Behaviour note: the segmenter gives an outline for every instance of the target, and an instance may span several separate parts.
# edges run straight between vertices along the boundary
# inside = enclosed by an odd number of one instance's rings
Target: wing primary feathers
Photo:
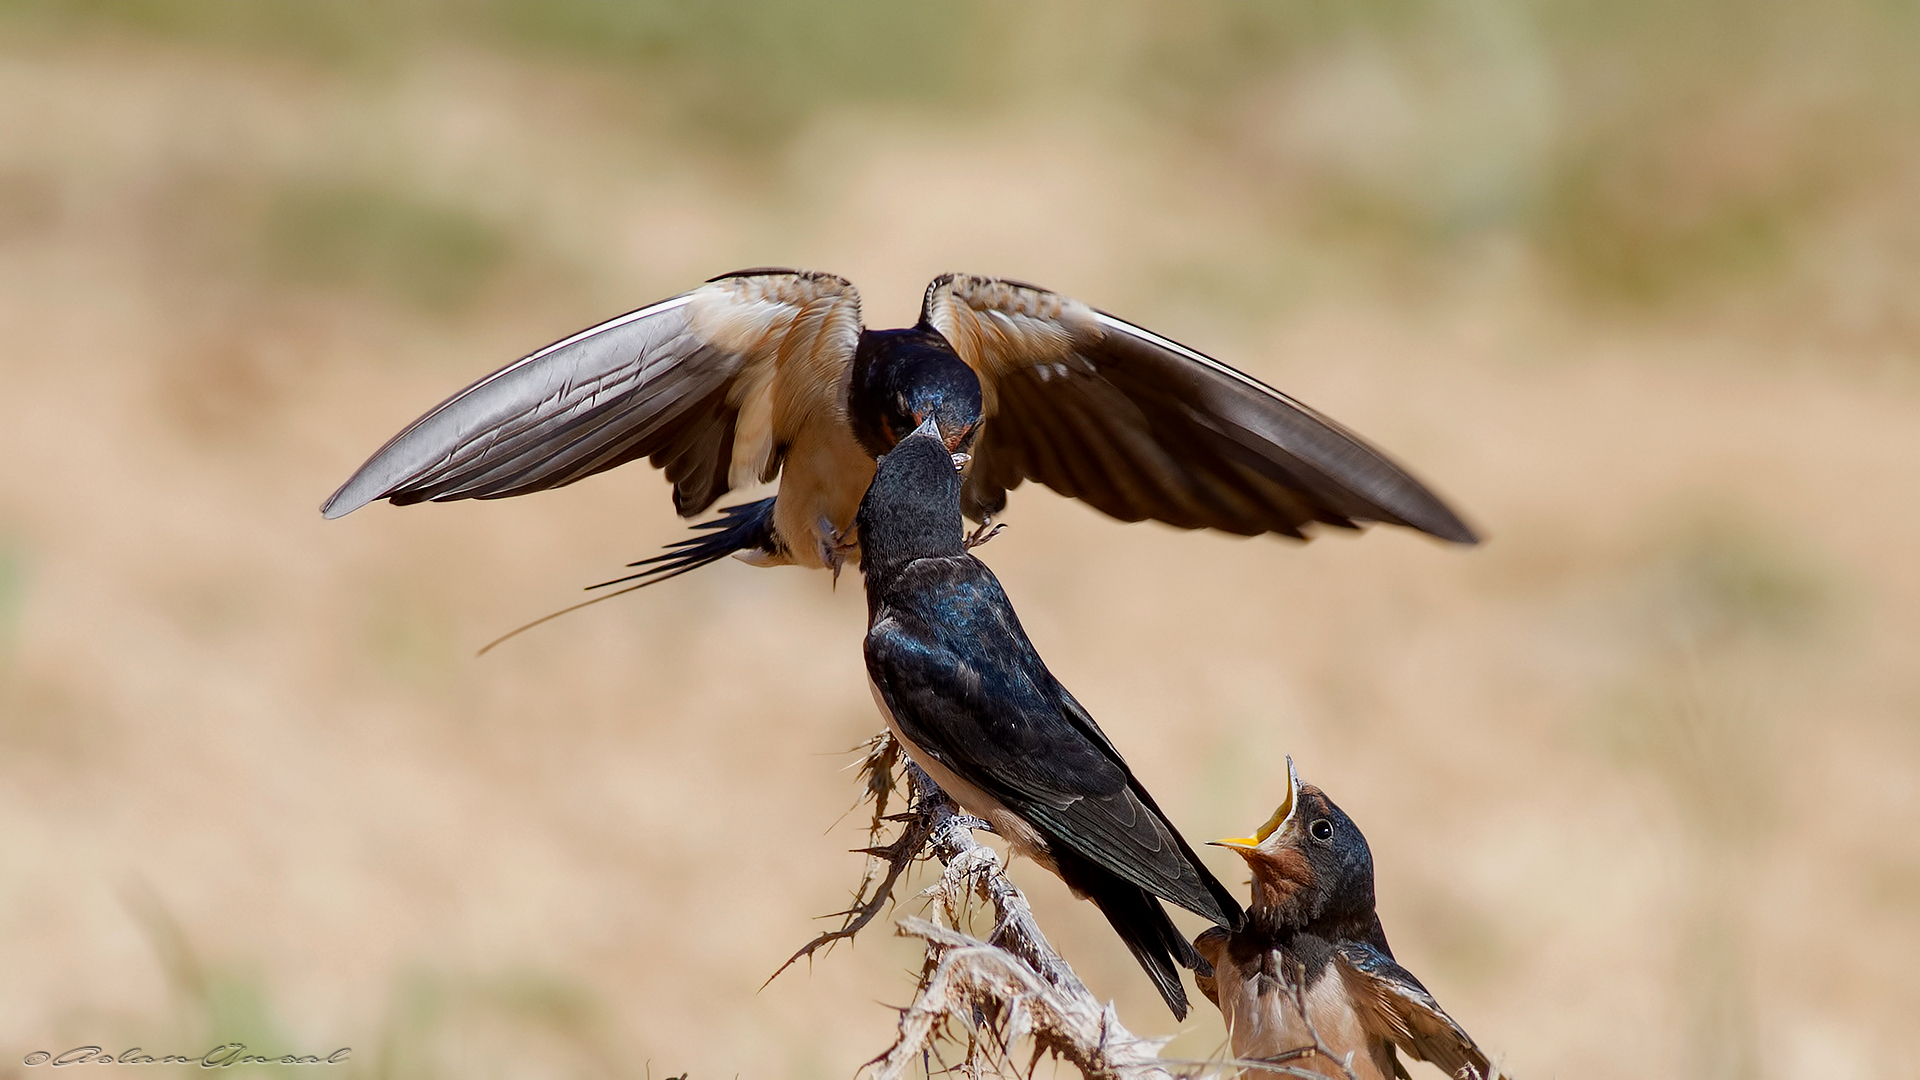
[[[494,385],[513,381],[529,368],[562,350],[644,319],[684,307],[692,301],[692,294],[684,294],[634,310],[558,341],[480,379],[450,397],[403,429],[383,446],[322,505],[323,516],[334,519],[370,502],[404,490],[440,465],[459,449],[457,441],[442,447],[448,440],[434,429],[443,417],[468,407],[488,393]],[[415,440],[430,438],[434,450],[415,453],[410,446]]]
[[[1067,848],[1056,848],[1053,856],[1064,881],[1096,904],[1160,993],[1177,1020],[1184,1020],[1188,1012],[1188,1000],[1176,965],[1198,970],[1203,962],[1194,947],[1174,925],[1159,901],[1144,889],[1113,874]]]
[[[870,676],[905,738],[1035,828],[1056,852],[1067,849],[1102,872],[1227,927],[1238,928],[1243,918],[1238,902],[1210,874],[1084,709],[1047,669],[1026,636],[996,577],[975,558],[964,556],[946,559],[922,558],[880,586],[884,612],[871,623],[865,649]]]
[[[1360,992],[1355,995],[1376,1034],[1385,1036],[1414,1058],[1432,1063],[1448,1074],[1482,1080],[1493,1080],[1499,1074],[1483,1050],[1441,1007],[1420,981],[1373,945],[1363,942],[1347,941],[1340,944],[1335,955],[1346,973],[1357,982]]]
[[[816,415],[831,415],[851,360],[859,324],[859,296],[845,280],[829,274],[759,269],[725,275],[680,296],[638,309],[553,343],[475,382],[411,423],[377,452],[321,507],[329,519],[381,498],[397,503],[504,497],[557,487],[641,457],[667,469],[675,486],[676,507],[687,516],[702,512],[729,488],[739,411],[774,417],[771,432],[755,428],[755,439],[785,446],[797,437],[792,427]],[[778,456],[750,462],[762,477],[779,468]],[[767,394],[779,395],[779,409],[768,408]]]
[[[1284,393],[1231,366],[1156,333],[1096,309],[1092,316],[1105,330],[1143,341],[1238,384],[1255,398],[1276,400],[1308,423],[1294,433],[1309,440],[1292,452],[1298,454],[1313,443],[1315,452],[1305,458],[1328,472],[1335,485],[1348,486],[1406,525],[1448,541],[1465,544],[1478,544],[1478,536],[1443,502],[1401,468],[1348,429]],[[1311,426],[1316,424],[1333,439],[1316,438]]]
[[[1356,435],[1257,379],[1182,344],[1056,293],[1013,280],[950,273],[933,279],[922,302],[921,323],[941,333],[981,378],[988,419],[975,445],[976,465],[968,481],[967,508],[987,512],[1004,505],[1007,490],[1030,478],[1125,521],[1151,518],[1186,528],[1206,527],[1247,535],[1271,532],[1303,538],[1309,522],[1349,529],[1370,521],[1404,525],[1453,542],[1475,543],[1474,531],[1424,485]]]

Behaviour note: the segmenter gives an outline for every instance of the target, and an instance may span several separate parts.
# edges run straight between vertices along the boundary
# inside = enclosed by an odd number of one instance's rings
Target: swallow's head
[[[862,565],[864,570],[901,565],[918,558],[964,554],[960,505],[961,478],[933,417],[928,417],[879,459],[876,473],[861,503],[856,520],[861,539]]]
[[[930,419],[934,423],[936,437],[959,466],[964,464],[982,422],[983,396],[979,378],[938,333],[928,328],[864,332],[857,352],[850,403],[852,425],[863,446],[878,459]]]
[[[1350,818],[1317,787],[1301,784],[1291,758],[1287,759],[1288,789],[1284,800],[1267,821],[1250,836],[1212,841],[1246,858],[1254,878],[1253,909],[1279,926],[1297,928],[1328,921],[1369,923],[1374,913],[1373,867],[1368,843]]]
[[[937,436],[957,467],[964,465],[979,429],[982,409],[981,384],[973,371],[949,352],[946,356],[917,365],[914,379],[908,388],[895,395],[890,424],[893,430],[915,430],[928,421],[934,422]]]

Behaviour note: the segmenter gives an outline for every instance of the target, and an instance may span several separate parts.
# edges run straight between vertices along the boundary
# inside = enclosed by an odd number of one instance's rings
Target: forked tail
[[[630,563],[629,567],[648,567],[637,573],[587,587],[593,589],[637,581],[632,589],[654,584],[711,563],[739,551],[763,551],[771,555],[779,551],[779,541],[773,529],[774,496],[754,502],[722,508],[720,517],[691,526],[698,534],[667,545],[664,554]]]
[[[478,651],[482,655],[501,643],[523,632],[560,616],[709,564],[737,551],[761,550],[771,554],[779,551],[779,541],[772,527],[772,512],[776,498],[770,497],[760,501],[723,508],[720,517],[691,527],[706,534],[692,536],[669,545],[665,554],[631,563],[629,567],[650,567],[635,574],[589,586],[589,590],[631,582],[635,583],[560,610],[521,626],[489,643]]]

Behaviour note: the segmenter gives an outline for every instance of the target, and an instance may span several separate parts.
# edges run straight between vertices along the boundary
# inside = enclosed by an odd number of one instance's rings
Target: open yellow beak
[[[1220,839],[1208,842],[1212,846],[1220,846],[1243,852],[1255,850],[1283,826],[1296,807],[1299,783],[1293,762],[1289,754],[1287,761],[1289,784],[1285,800],[1265,823],[1250,837]]]

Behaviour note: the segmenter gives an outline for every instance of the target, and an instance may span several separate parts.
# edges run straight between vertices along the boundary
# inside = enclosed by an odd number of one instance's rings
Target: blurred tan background
[[[1366,434],[1452,498],[1490,541],[1462,551],[1389,529],[1293,545],[1119,525],[1035,487],[1014,494],[1007,532],[986,549],[1040,648],[1192,839],[1244,833],[1277,802],[1287,752],[1366,829],[1395,950],[1461,1021],[1523,1077],[1915,1077],[1920,934],[1920,8],[1908,3],[1046,4],[78,4],[0,6],[0,999],[0,1076],[30,1076],[23,1054],[92,1043],[192,1054],[233,1038],[270,1053],[354,1050],[349,1077],[844,1077],[887,1046],[918,955],[886,927],[759,988],[859,878],[852,748],[879,726],[862,677],[860,581],[726,563],[554,622],[475,660],[475,648],[683,534],[661,477],[638,465],[524,500],[370,510],[323,524],[318,502],[398,427],[470,379],[562,335],[743,265],[795,265],[851,276],[876,327],[911,322],[927,278],[950,269],[1014,276],[1061,290],[1244,367]],[[1060,948],[1131,1025],[1198,1059],[1222,1046],[1212,1009],[1177,1027],[1096,912],[1030,866],[1015,867]]]

